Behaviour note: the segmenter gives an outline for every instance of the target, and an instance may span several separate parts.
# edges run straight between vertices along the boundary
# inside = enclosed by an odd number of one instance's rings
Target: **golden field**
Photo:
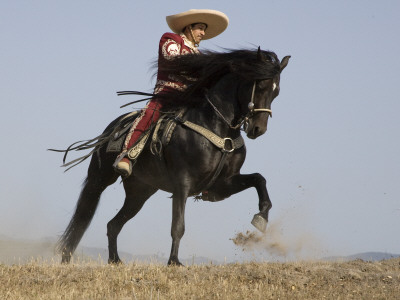
[[[152,263],[132,263],[124,265],[105,265],[98,262],[80,263],[73,263],[69,265],[35,261],[19,265],[10,265],[0,264],[0,299],[400,299],[400,258],[375,262],[369,262],[358,260],[347,262],[322,262],[256,263],[252,262],[248,263],[216,265],[195,265],[184,267],[173,267]]]

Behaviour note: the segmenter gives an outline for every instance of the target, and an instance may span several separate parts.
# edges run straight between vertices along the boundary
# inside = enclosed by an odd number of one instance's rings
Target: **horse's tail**
[[[92,220],[100,200],[100,197],[106,186],[100,184],[95,180],[91,180],[89,177],[84,180],[83,188],[77,203],[73,217],[72,217],[68,226],[58,241],[57,249],[62,255],[62,262],[67,263],[70,261],[71,257],[79,243],[82,237]]]
[[[119,117],[109,124],[101,136],[103,139],[96,142],[96,138],[75,147],[70,146],[67,150],[56,150],[67,154],[69,150],[80,150],[94,148],[91,153],[75,160],[68,164],[78,161],[78,163],[91,156],[91,160],[88,171],[88,175],[84,182],[74,213],[65,231],[60,238],[57,244],[57,249],[62,255],[62,262],[69,262],[82,237],[92,220],[100,200],[100,197],[105,188],[116,181],[118,176],[114,171],[112,167],[112,162],[116,159],[116,154],[107,154],[105,149],[109,138],[115,136],[115,133],[125,127],[132,120],[137,116],[136,111]]]

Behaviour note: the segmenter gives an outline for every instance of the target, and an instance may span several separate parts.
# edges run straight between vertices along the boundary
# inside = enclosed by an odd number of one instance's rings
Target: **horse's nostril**
[[[264,132],[265,134],[266,129],[264,130],[260,127],[259,126],[255,126],[252,132],[254,137],[257,137],[263,134]]]

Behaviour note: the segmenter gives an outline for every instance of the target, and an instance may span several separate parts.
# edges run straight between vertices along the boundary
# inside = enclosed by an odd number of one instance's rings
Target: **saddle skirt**
[[[151,140],[150,149],[152,154],[162,156],[162,148],[170,142],[173,132],[177,124],[175,120],[176,117],[181,117],[184,113],[184,109],[174,114],[164,114],[160,116],[159,120],[148,129],[128,151],[128,157],[132,160],[137,159],[145,147],[151,135]],[[139,113],[135,111],[135,117],[128,125],[120,126],[121,128],[117,128],[113,138],[112,136],[108,143],[106,150],[108,152],[116,152],[120,153],[122,151],[125,140],[134,120]]]

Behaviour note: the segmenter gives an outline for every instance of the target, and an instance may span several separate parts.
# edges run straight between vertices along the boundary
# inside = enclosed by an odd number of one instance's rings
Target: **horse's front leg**
[[[180,241],[185,231],[185,221],[184,217],[185,213],[185,208],[187,197],[187,193],[179,192],[178,193],[174,193],[173,197],[173,201],[172,224],[171,229],[172,243],[170,257],[168,261],[168,265],[175,265],[182,266],[178,258],[178,253],[179,249]]]
[[[251,223],[259,230],[262,232],[265,232],[268,220],[269,210],[273,207],[267,191],[266,182],[265,178],[259,173],[255,173],[253,174],[238,174],[231,177],[222,181],[217,181],[212,187],[209,191],[210,197],[209,201],[219,201],[224,199],[232,195],[242,191],[251,187],[255,187],[257,191],[259,199],[259,210],[260,212],[255,215]]]

